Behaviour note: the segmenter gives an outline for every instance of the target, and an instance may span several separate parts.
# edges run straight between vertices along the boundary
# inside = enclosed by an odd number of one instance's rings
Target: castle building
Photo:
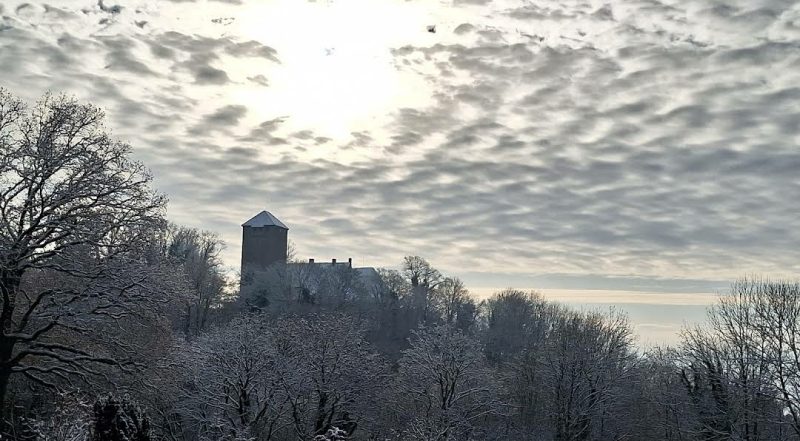
[[[277,263],[286,263],[288,246],[288,227],[276,217],[267,211],[262,211],[243,224],[242,241],[241,271],[242,275],[263,271]]]
[[[319,262],[312,258],[305,262],[289,262],[287,258],[288,246],[288,234],[289,228],[273,214],[267,211],[262,211],[243,224],[242,229],[241,281],[243,286],[247,285],[260,273],[281,273],[289,279],[294,290],[303,291],[313,290],[322,283],[330,278],[331,273],[339,272],[348,270],[357,277],[361,285],[368,289],[380,283],[380,278],[376,270],[371,267],[354,268],[352,258],[346,261],[338,261],[334,258],[329,262]]]

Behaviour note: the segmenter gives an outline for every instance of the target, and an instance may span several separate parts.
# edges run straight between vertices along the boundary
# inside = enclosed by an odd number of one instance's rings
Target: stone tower
[[[268,211],[262,211],[242,225],[243,229],[241,271],[243,279],[254,272],[263,271],[275,263],[285,263],[287,258],[287,243],[288,227]]]

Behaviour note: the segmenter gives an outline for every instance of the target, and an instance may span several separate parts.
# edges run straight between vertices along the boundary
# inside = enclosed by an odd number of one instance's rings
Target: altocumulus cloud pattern
[[[800,194],[800,5],[792,1],[522,1],[385,2],[387,8],[411,11],[387,35],[379,34],[389,18],[367,10],[355,19],[364,24],[363,38],[383,44],[360,53],[359,39],[341,41],[341,47],[324,47],[325,34],[296,22],[297,34],[273,41],[242,24],[255,13],[243,2],[180,2],[130,1],[117,6],[107,1],[14,2],[0,4],[0,84],[33,101],[46,90],[70,92],[107,108],[114,134],[134,144],[136,155],[153,169],[159,188],[171,196],[170,216],[179,222],[222,232],[230,244],[230,265],[237,263],[238,222],[256,207],[268,206],[292,221],[292,232],[308,256],[341,248],[381,266],[394,264],[411,251],[426,256],[442,268],[494,272],[725,279],[747,272],[788,273],[798,270],[800,233],[797,199]],[[345,133],[334,133],[304,116],[304,108],[281,93],[280,77],[298,66],[289,56],[293,44],[319,41],[321,62],[345,56],[340,78],[310,71],[296,81],[338,81],[330,86],[357,92],[360,77],[346,69],[380,65],[398,93],[369,107],[369,117],[344,121]],[[324,88],[307,106],[356,107],[370,97],[332,102]],[[336,9],[336,0],[303,6],[323,14]],[[260,15],[265,30],[283,20],[278,12]]]

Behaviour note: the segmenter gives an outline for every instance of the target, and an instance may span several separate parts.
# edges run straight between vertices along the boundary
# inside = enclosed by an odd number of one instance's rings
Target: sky
[[[299,258],[354,258],[355,265],[397,267],[405,255],[421,255],[446,274],[460,276],[479,297],[508,286],[543,290],[548,297],[587,307],[619,305],[629,312],[639,332],[657,339],[672,336],[738,277],[755,274],[792,278],[800,267],[800,149],[800,2],[779,0],[560,0],[194,0],[55,0],[48,2],[0,1],[0,85],[31,103],[47,91],[69,93],[106,109],[111,133],[133,145],[134,155],[153,171],[156,188],[170,197],[169,218],[178,223],[216,232],[226,241],[225,264],[237,270],[242,223],[265,208],[287,224]]]

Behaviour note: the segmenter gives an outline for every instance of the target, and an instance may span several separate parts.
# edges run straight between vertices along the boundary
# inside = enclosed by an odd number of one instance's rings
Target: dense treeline
[[[255,277],[240,289],[227,278],[218,256],[224,244],[213,234],[168,224],[164,219],[165,198],[151,189],[151,178],[144,166],[129,158],[130,147],[107,137],[100,110],[64,97],[47,96],[31,109],[0,89],[0,419],[5,439],[34,440],[553,440],[776,441],[800,439],[800,284],[749,278],[736,283],[710,311],[708,325],[686,330],[678,347],[638,352],[627,319],[619,313],[579,312],[544,300],[539,294],[508,289],[478,303],[459,279],[445,276],[420,257],[406,257],[400,271],[380,270],[378,283],[369,283],[346,266],[317,271],[312,266],[288,262]]]

